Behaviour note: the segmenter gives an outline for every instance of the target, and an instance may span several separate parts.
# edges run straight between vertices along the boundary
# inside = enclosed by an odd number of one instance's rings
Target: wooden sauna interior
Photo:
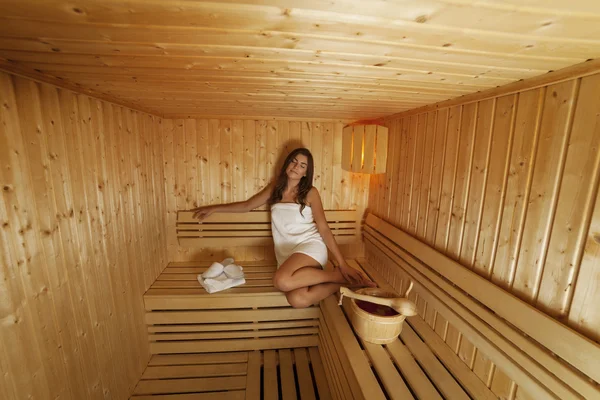
[[[600,60],[600,3],[596,0],[343,0],[103,1],[0,0],[0,399],[9,399],[344,399],[600,399]],[[334,297],[306,309],[290,309],[269,282],[275,263],[271,244],[226,237],[219,246],[180,242],[176,226],[184,211],[202,205],[245,200],[270,181],[290,149],[307,146],[315,157],[315,182],[326,210],[350,211],[361,228],[354,241],[341,247],[345,257],[386,287],[401,293],[412,279],[419,315],[409,318],[395,346],[371,346],[356,339]],[[389,128],[386,173],[373,175],[351,173],[341,169],[343,127],[368,122]],[[252,287],[219,297],[202,293],[194,275],[229,255],[257,276]],[[260,315],[226,323],[257,326],[294,337],[255,338],[199,340],[208,333],[181,333],[211,325],[204,315],[241,315]],[[236,312],[242,298],[254,308]],[[161,334],[182,340],[160,341]]]

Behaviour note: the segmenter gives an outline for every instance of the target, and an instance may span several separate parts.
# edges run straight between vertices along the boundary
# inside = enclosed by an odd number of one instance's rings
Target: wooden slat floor
[[[323,365],[317,347],[221,353],[153,355],[133,393],[129,400],[239,400],[280,399],[284,400],[331,399]]]

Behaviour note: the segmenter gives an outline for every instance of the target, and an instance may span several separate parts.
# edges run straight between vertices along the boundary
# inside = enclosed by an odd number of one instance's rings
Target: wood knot
[[[598,244],[600,244],[600,233],[594,233],[592,237],[594,241]]]
[[[427,20],[428,19],[427,16],[423,15],[419,16],[415,19],[415,22],[420,23],[425,23]]]

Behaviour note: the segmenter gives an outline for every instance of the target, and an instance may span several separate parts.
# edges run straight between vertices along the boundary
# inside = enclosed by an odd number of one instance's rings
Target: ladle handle
[[[391,303],[392,299],[384,298],[373,296],[359,294],[345,287],[340,287],[340,293],[345,296],[359,300],[365,301],[377,304],[391,307]]]

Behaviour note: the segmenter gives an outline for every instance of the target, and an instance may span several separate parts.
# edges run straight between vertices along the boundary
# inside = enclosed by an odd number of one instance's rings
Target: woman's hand
[[[206,218],[213,213],[215,209],[214,206],[201,206],[203,207],[198,207],[190,210],[194,212],[193,217],[193,218],[197,218],[200,222]]]
[[[345,263],[340,263],[339,267],[340,271],[347,282],[353,285],[359,285],[371,287],[377,287],[376,283],[367,278],[362,272],[355,269],[349,266]]]

